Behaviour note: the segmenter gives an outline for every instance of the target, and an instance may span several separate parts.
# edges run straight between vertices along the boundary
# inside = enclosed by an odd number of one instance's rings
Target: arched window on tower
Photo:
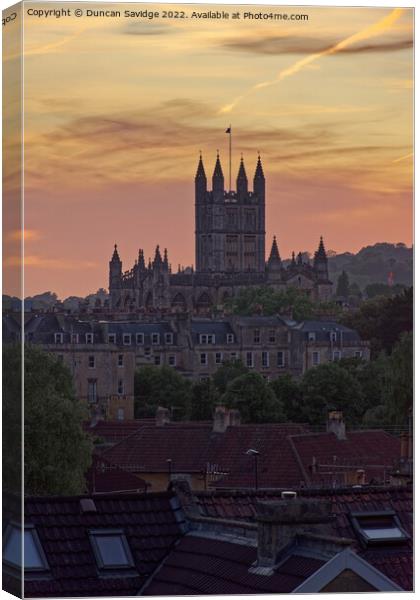
[[[199,312],[208,312],[211,307],[213,303],[210,296],[207,292],[203,292],[198,298],[197,303],[197,308]]]
[[[186,311],[187,309],[187,304],[185,298],[181,293],[177,293],[172,300],[171,305],[175,310]]]

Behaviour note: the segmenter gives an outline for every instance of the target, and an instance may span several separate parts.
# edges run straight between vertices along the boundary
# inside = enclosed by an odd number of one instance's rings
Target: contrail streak
[[[232,111],[240,101],[255,91],[264,88],[277,84],[284,79],[297,73],[311,63],[322,57],[333,55],[353,44],[370,38],[379,35],[393,26],[403,13],[403,9],[397,8],[392,11],[385,17],[379,21],[348,37],[331,47],[319,52],[309,55],[293,64],[293,65],[279,72],[274,80],[259,83],[255,85],[249,90],[242,95],[238,97],[230,104],[226,105],[220,109],[219,113],[227,113]]]
[[[414,156],[414,153],[410,153],[408,154],[403,156],[396,159],[391,162],[396,163],[397,163],[410,158]]]

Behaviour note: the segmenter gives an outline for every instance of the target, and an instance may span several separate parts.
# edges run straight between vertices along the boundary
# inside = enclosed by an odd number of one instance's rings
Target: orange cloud
[[[75,270],[98,267],[96,263],[91,261],[81,261],[66,259],[57,259],[47,258],[36,255],[25,255],[23,261],[25,267],[38,268],[56,270]],[[22,258],[19,256],[11,256],[6,258],[3,262],[4,267],[14,267],[22,265]]]
[[[4,238],[8,241],[21,241],[22,237],[23,232],[23,237],[25,242],[32,241],[38,241],[43,237],[39,231],[31,229],[27,229],[25,230],[14,230],[8,233]]]

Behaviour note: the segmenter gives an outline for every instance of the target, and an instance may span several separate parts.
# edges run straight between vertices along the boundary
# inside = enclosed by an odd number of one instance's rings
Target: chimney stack
[[[235,427],[241,425],[241,415],[239,410],[235,409],[230,409],[229,412],[229,425],[233,427]]]
[[[335,410],[328,413],[327,428],[327,432],[334,433],[339,440],[346,440],[346,431],[345,422],[343,416],[343,412]]]
[[[213,423],[213,432],[218,433],[224,433],[229,426],[239,426],[241,423],[241,416],[239,410],[233,409],[228,409],[224,406],[218,405],[215,409]]]
[[[156,412],[156,426],[159,427],[165,426],[165,425],[170,423],[170,414],[169,409],[161,407],[158,407],[157,411]]]
[[[283,549],[294,541],[297,535],[302,533],[327,534],[331,532],[328,525],[334,519],[331,515],[331,504],[327,502],[310,500],[305,498],[298,498],[293,492],[284,492],[280,501],[263,501],[257,502],[257,513],[256,518],[258,526],[258,556],[257,567],[269,570],[274,568],[278,564],[279,556]]]
[[[408,438],[407,433],[403,432],[402,434],[401,432],[400,443],[400,456],[401,462],[405,462],[408,457]]]

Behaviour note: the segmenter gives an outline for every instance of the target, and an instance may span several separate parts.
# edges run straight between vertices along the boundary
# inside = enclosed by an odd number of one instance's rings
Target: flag
[[[229,133],[230,135],[231,131],[231,127],[228,127],[230,128],[226,129],[225,133]]]

